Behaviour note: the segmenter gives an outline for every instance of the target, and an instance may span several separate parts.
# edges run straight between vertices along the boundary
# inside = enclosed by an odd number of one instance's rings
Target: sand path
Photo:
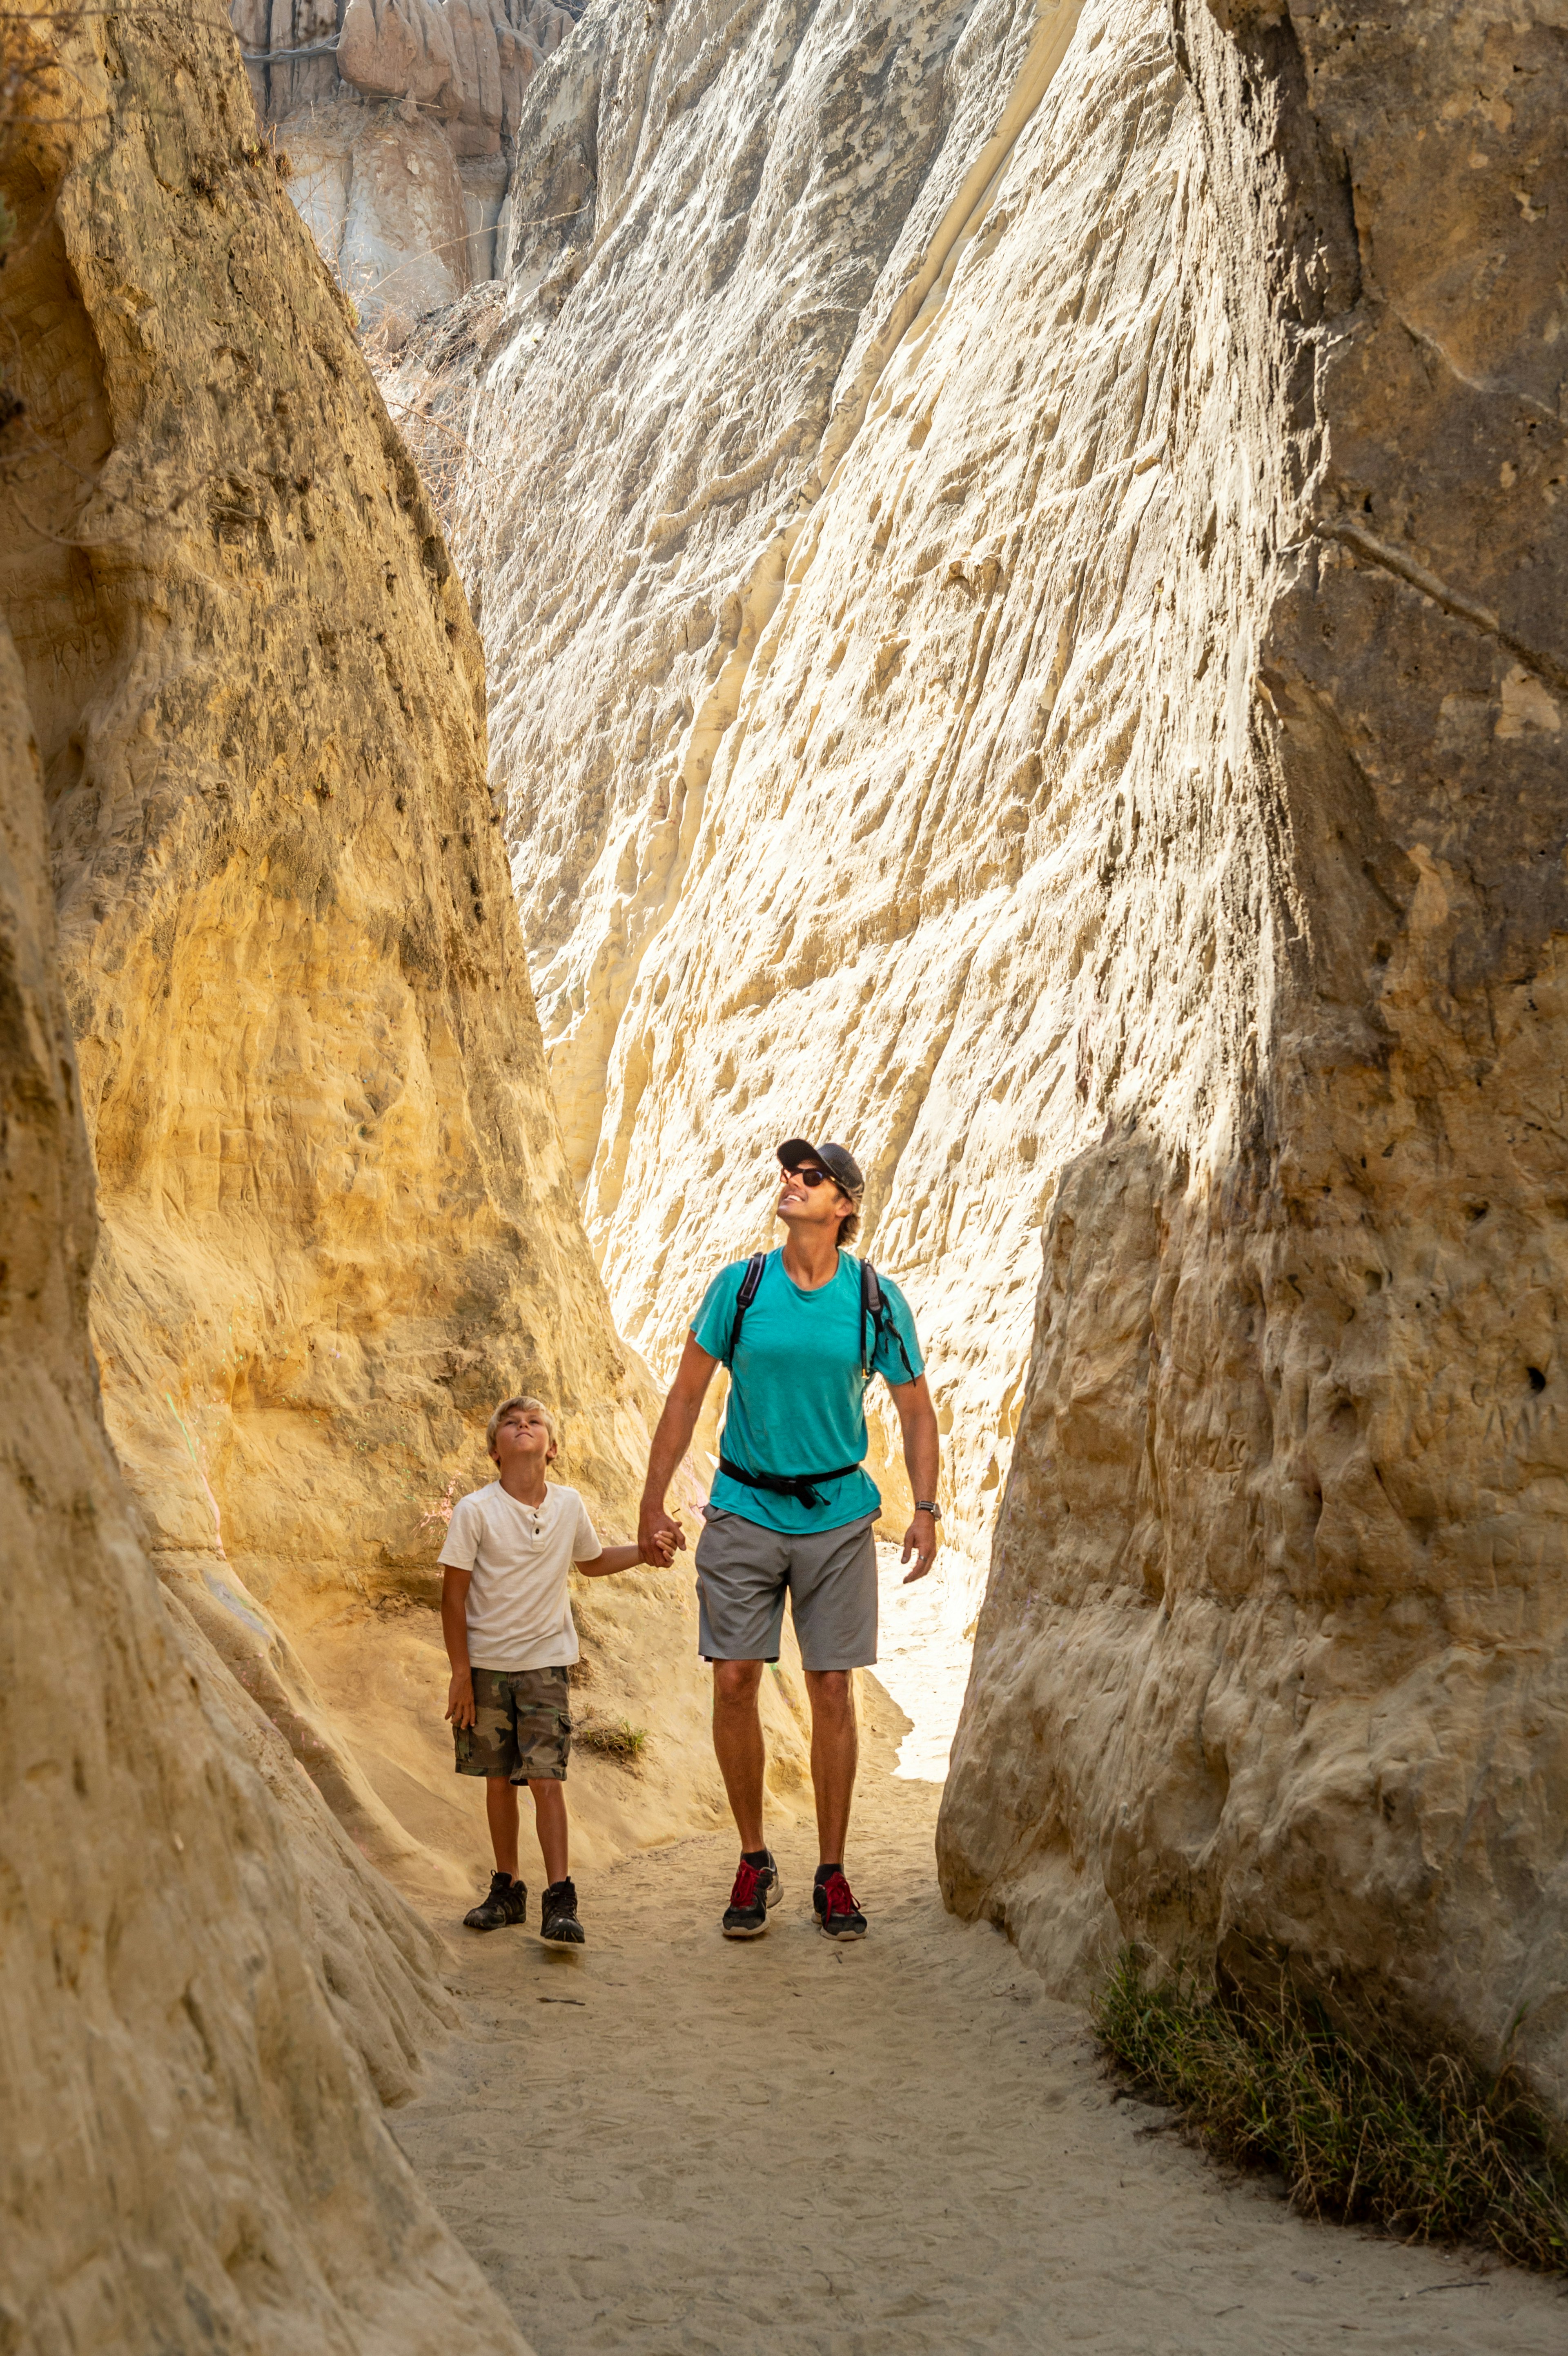
[[[542,2356],[591,2349],[657,2356],[913,2356],[1094,2350],[1110,2356],[1302,2356],[1344,2349],[1560,2355],[1568,2340],[1568,2304],[1549,2281],[1300,2221],[1266,2190],[1235,2185],[1162,2127],[1160,2115],[1114,2097],[1076,2011],[1051,2001],[1000,1934],[955,1923],[940,1908],[931,1858],[938,1787],[893,1776],[894,1744],[872,1740],[850,1860],[872,1935],[847,1953],[817,1935],[807,1911],[814,1851],[801,1829],[776,1836],[787,1895],[766,1940],[732,1945],[715,1932],[734,1861],[729,1838],[691,1838],[581,1881],[589,1948],[562,1957],[525,1932],[452,1935],[471,2028],[440,2056],[421,2099],[393,2116],[395,2133],[440,2207]]]

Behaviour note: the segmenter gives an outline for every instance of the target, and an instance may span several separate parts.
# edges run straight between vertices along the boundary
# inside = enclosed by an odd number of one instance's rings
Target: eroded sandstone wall
[[[493,662],[495,757],[568,1145],[623,1332],[666,1367],[708,1269],[764,1235],[768,1148],[790,1130],[848,1137],[869,1169],[869,1249],[909,1289],[932,1344],[958,1540],[980,1561],[1023,1417],[941,1842],[951,1901],[1003,1919],[1061,1985],[1080,1985],[1124,1933],[1242,1962],[1271,1944],[1413,2028],[1494,2058],[1504,2037],[1550,2086],[1564,2019],[1562,1438],[1553,1334],[1564,1282],[1556,948],[1562,923],[1563,234],[1560,10],[1414,6],[1394,16],[1119,1],[870,13],[844,6],[593,10],[524,105],[514,219],[504,308],[482,326],[461,544]]]
[[[807,8],[593,10],[535,88],[520,131],[507,298],[476,407],[464,545],[492,662],[494,750],[562,1124],[622,1331],[666,1368],[711,1268],[768,1233],[773,1143],[815,1127],[851,1140],[869,1174],[868,1234],[876,1258],[910,1288],[930,1343],[954,1461],[955,1538],[979,1549],[1005,1462],[1025,1354],[1039,1218],[1049,1180],[1033,1128],[996,1108],[1051,1038],[1031,965],[1020,831],[1040,788],[1008,705],[1031,628],[998,652],[1011,528],[1031,496],[1004,380],[930,436],[945,360],[932,358],[987,202],[1057,115],[1056,73],[1078,20],[1074,0],[1051,6]],[[1140,437],[1131,412],[1105,428],[1130,462]],[[931,657],[929,686],[908,650],[917,630]]]
[[[330,266],[365,324],[400,343],[414,324],[495,274],[496,231],[505,203],[522,96],[534,72],[571,32],[577,12],[545,0],[230,0],[229,17],[240,42],[260,122],[291,163],[290,191]]]
[[[527,2356],[504,2311],[425,2200],[381,2120],[380,2106],[411,2092],[420,2049],[453,2019],[436,1938],[358,1855],[267,1719],[241,1692],[190,1617],[159,1588],[102,1427],[87,1322],[96,1235],[91,1163],[57,952],[42,776],[20,666],[0,625],[0,1505],[5,1602],[0,1620],[0,1867],[5,1964],[0,2000],[0,2333],[17,2351],[236,2351],[236,2356],[279,2356],[304,2347],[347,2356],[416,2356],[454,2339],[490,2356]],[[42,88],[58,105],[70,84],[49,75]]]
[[[32,112],[10,144],[5,190],[19,224],[5,274],[14,389],[27,403],[5,439],[0,589],[27,679],[48,788],[64,970],[104,1224],[91,1303],[108,1422],[165,1578],[275,1721],[367,1853],[447,1904],[485,1859],[478,1789],[452,1776],[433,1568],[450,1498],[488,1477],[482,1425],[494,1400],[521,1387],[550,1398],[566,1424],[560,1475],[581,1486],[610,1537],[630,1527],[647,1387],[618,1346],[581,1228],[551,1104],[504,857],[486,786],[483,658],[439,532],[365,366],[344,310],[256,137],[231,38],[217,8],[85,19],[68,53],[82,104]],[[584,1712],[658,1729],[644,1778],[589,1764],[583,1798],[613,1844],[666,1829],[719,1804],[705,1749],[688,1581],[640,1572],[580,1600],[591,1659]],[[777,1740],[798,1754],[794,1720],[781,1702]]]
[[[570,32],[580,8],[555,5],[555,0],[230,0],[229,18],[239,37],[260,117],[270,123],[297,119],[312,106],[349,98],[397,102],[440,125],[457,156],[496,155],[515,137],[523,91],[533,73]]]
[[[1258,973],[1257,1014],[1230,1051],[1228,1117],[1205,1130],[1169,1122],[1126,1077],[1106,1097],[1106,1138],[1064,1164],[1051,1210],[1029,1393],[941,1838],[944,1886],[955,1903],[996,1913],[1066,1980],[1125,1933],[1247,1967],[1271,1951],[1421,2037],[1458,2042],[1487,2064],[1511,2051],[1559,2105],[1565,2095],[1568,1900],[1560,1857],[1568,1795],[1562,1320],[1568,1274],[1563,1194],[1564,661],[1563,155],[1555,133],[1568,73],[1561,11],[1407,9],[1392,20],[1192,7],[1177,18],[1178,55],[1200,126],[1231,344],[1238,427],[1257,491],[1241,524],[1264,567],[1240,616],[1234,731],[1218,798],[1256,830],[1256,886],[1202,954]],[[1160,852],[1147,818],[1118,858],[1131,883]]]

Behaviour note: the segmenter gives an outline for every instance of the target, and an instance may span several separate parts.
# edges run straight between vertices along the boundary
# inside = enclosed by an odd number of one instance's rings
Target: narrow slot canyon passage
[[[0,20],[0,2356],[1568,2356],[1568,2],[1328,8],[1320,0],[189,0]],[[759,1837],[750,1718],[720,1729],[743,1835],[720,1771],[706,1650],[740,1664],[778,1649],[764,1596],[783,1550],[807,1624],[757,1687],[782,1890],[764,1936],[721,1935],[741,1838]],[[846,1868],[819,1934],[810,1699],[832,1713],[818,1756],[828,1843],[838,1849],[853,1668],[863,1733]],[[1190,2111],[1124,2081],[1095,2040],[1107,1987]],[[1193,2139],[1221,2097],[1285,2179],[1220,2164]],[[518,1908],[503,1777],[548,1785],[549,1876],[525,1798]],[[757,1930],[766,1861],[740,1877],[732,1933]]]
[[[579,1879],[589,1946],[567,1956],[537,1940],[537,1859],[527,1928],[476,1936],[450,1928],[467,2027],[434,2062],[418,2098],[389,2121],[429,2193],[539,2356],[586,2348],[654,2356],[734,2356],[763,2348],[794,2356],[923,2356],[923,2351],[1102,2350],[1109,2356],[1259,2356],[1259,2351],[1558,2351],[1565,2310],[1556,2286],[1501,2265],[1301,2220],[1266,2183],[1232,2179],[1180,2140],[1164,2114],[1115,2094],[1079,2009],[1052,2001],[1002,1934],[944,1912],[931,1854],[941,1783],[907,1770],[940,1757],[957,1661],[950,1645],[913,1644],[940,1616],[936,1590],[903,1590],[883,1548],[883,1664],[928,1719],[913,1723],[868,1678],[850,1872],[871,1919],[868,1939],[848,1951],[819,1937],[808,1911],[815,1852],[805,1820],[770,1829],[786,1890],[767,1938],[735,1946],[716,1929],[735,1859],[728,1833],[683,1840]]]

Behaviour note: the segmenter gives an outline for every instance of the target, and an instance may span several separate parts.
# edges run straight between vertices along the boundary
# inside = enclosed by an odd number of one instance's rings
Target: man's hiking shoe
[[[813,1904],[820,1930],[830,1938],[848,1941],[857,1940],[865,1936],[868,1925],[865,1915],[860,1912],[842,1871],[835,1871],[827,1881],[814,1887]]]
[[[724,1937],[734,1939],[753,1939],[767,1932],[767,1913],[782,1896],[782,1880],[770,1850],[765,1866],[754,1868],[742,1856],[721,1927]]]
[[[493,1876],[489,1894],[466,1913],[464,1919],[464,1926],[479,1931],[488,1931],[508,1925],[523,1923],[526,1914],[527,1890],[523,1882],[497,1871]]]
[[[545,1888],[540,1900],[540,1938],[548,1943],[564,1945],[581,1945],[585,1944],[585,1933],[577,1915],[577,1897],[573,1881],[569,1878]]]

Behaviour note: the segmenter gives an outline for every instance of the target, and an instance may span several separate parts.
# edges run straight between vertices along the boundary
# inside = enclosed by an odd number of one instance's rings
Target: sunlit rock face
[[[48,789],[63,969],[104,1224],[91,1300],[106,1416],[162,1575],[276,1725],[367,1854],[446,1908],[488,1868],[478,1786],[453,1776],[433,1569],[452,1498],[488,1478],[484,1421],[500,1397],[536,1391],[562,1416],[561,1477],[581,1489],[610,1537],[629,1535],[645,1435],[646,1382],[619,1347],[581,1226],[551,1104],[502,845],[487,787],[481,650],[439,532],[324,270],[256,136],[230,35],[214,13],[128,19],[121,73],[85,52],[95,105],[27,128],[4,189],[19,226],[5,269],[13,389],[27,403],[0,446],[0,593],[23,665]],[[709,1815],[718,1789],[677,1763],[707,1749],[688,1580],[638,1572],[581,1601],[597,1713],[662,1729],[641,1779],[603,1766],[602,1837],[613,1847]],[[781,1741],[800,1745],[782,1702]]]
[[[869,1174],[869,1247],[917,1301],[953,1451],[958,1538],[979,1543],[1005,1463],[1027,1344],[1039,1223],[1051,1180],[1035,1125],[999,1108],[1051,1039],[1032,953],[1022,828],[1040,787],[997,637],[1013,571],[1001,517],[1029,509],[1016,408],[991,357],[988,391],[948,429],[933,410],[956,286],[991,248],[974,234],[1053,111],[1076,8],[901,8],[874,20],[850,0],[830,8],[592,10],[524,107],[507,293],[475,412],[463,542],[491,659],[495,757],[563,1129],[623,1332],[665,1368],[712,1267],[767,1236],[773,1143],[818,1128],[852,1143]]]
[[[769,1147],[793,1130],[848,1139],[869,1169],[869,1247],[916,1302],[947,1434],[952,1530],[978,1561],[1014,1460],[940,1847],[951,1902],[1001,1918],[1061,1985],[1080,1985],[1124,1933],[1243,1962],[1270,1945],[1406,2023],[1494,2057],[1504,2032],[1543,2086],[1558,2066],[1564,1978],[1562,1436],[1554,1335],[1568,1254],[1560,1127],[1563,655],[1562,27],[1424,5],[1383,23],[1297,8],[864,9],[594,9],[524,102],[503,308],[483,329],[461,541],[493,667],[493,749],[566,1140],[623,1332],[666,1368],[709,1269],[765,1236]]]

